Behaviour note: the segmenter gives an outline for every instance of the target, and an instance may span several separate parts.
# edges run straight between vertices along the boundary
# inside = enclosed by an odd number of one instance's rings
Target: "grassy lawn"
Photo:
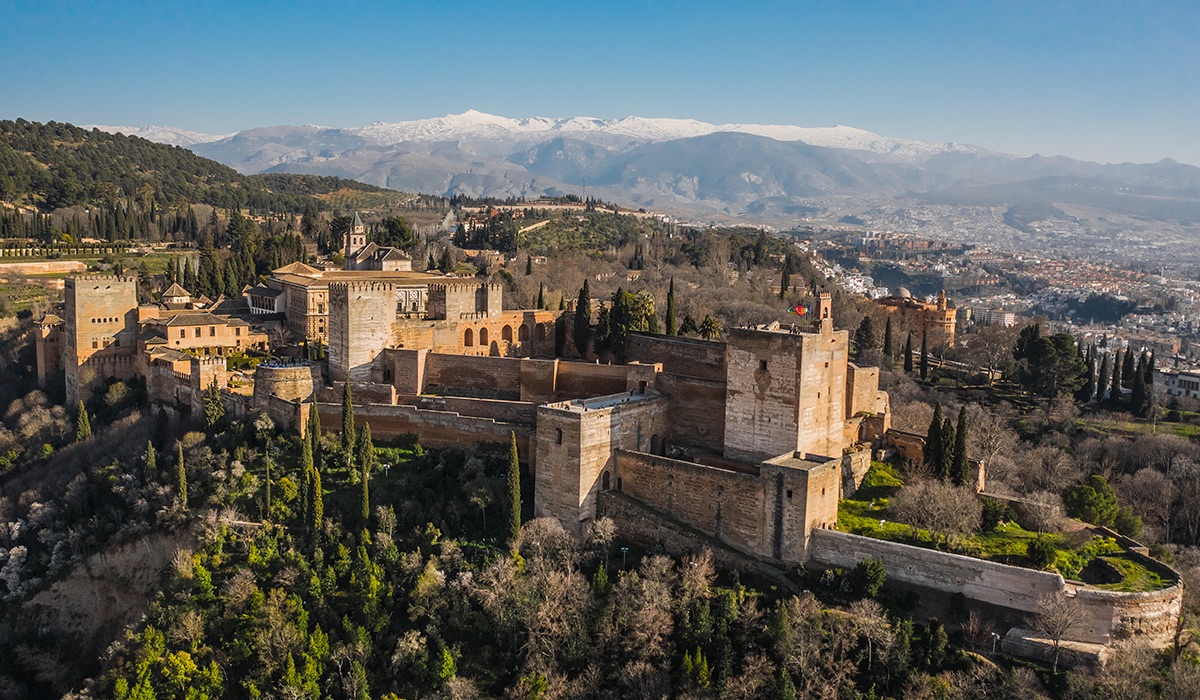
[[[1173,578],[1165,567],[1158,570],[1139,561],[1123,550],[1113,539],[1096,535],[1086,542],[1073,546],[1062,533],[1039,534],[1025,529],[1015,522],[1005,522],[992,531],[954,538],[947,548],[942,538],[922,529],[894,521],[888,508],[889,498],[904,485],[890,464],[874,462],[855,498],[840,501],[837,527],[842,531],[888,541],[935,549],[947,549],[951,552],[1005,564],[1032,568],[1027,554],[1030,543],[1041,537],[1054,546],[1055,560],[1051,568],[1069,579],[1078,579],[1085,568],[1096,559],[1101,559],[1112,567],[1112,573],[1123,576],[1120,582],[1096,585],[1101,589],[1127,592],[1158,590],[1174,584]]]

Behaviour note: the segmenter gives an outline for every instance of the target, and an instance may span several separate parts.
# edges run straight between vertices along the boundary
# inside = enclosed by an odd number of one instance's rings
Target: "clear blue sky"
[[[813,126],[845,124],[892,136],[970,143],[1005,152],[1055,154],[1104,161],[1153,161],[1166,157],[1200,165],[1200,2],[1185,2],[744,2],[453,2],[157,2],[0,0],[0,117],[127,125],[162,124],[217,134],[266,125],[314,123],[345,126],[437,116],[473,109],[508,116],[682,117],[714,122],[779,123]]]

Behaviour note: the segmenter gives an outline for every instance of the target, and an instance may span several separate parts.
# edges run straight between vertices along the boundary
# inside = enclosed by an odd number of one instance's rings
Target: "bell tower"
[[[358,213],[356,211],[350,228],[345,235],[344,244],[344,253],[347,263],[347,269],[350,269],[350,261],[352,257],[366,246],[366,238],[365,227]]]

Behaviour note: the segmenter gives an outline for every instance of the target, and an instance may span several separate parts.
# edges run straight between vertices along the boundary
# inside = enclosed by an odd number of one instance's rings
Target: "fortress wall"
[[[621,451],[616,453],[615,470],[621,492],[655,510],[671,514],[673,518],[739,550],[756,556],[769,557],[766,511],[768,506],[764,481],[759,477],[638,452]]]
[[[406,395],[397,395],[397,404],[402,405],[413,406],[421,409],[457,413],[466,416],[492,419],[503,422],[533,426],[536,417],[537,405],[531,402],[520,402],[486,399],[453,397]]]
[[[380,361],[385,368],[390,367],[392,371],[392,383],[398,393],[403,394],[418,394],[423,393],[426,379],[426,368],[429,352],[425,349],[386,349],[383,353]]]
[[[604,396],[640,389],[641,382],[645,382],[647,386],[653,386],[657,375],[661,369],[660,365],[635,363],[623,365],[605,365],[582,362],[559,362],[556,387],[558,400],[564,400]]]
[[[513,393],[518,389],[521,376],[521,358],[451,355],[453,354],[429,353],[425,365],[425,384],[471,390],[494,390]]]
[[[665,373],[723,382],[726,378],[725,343],[688,338],[637,333],[631,333],[627,336],[626,357],[638,360],[644,363],[661,363]]]
[[[554,400],[556,391],[558,370],[560,364],[558,360],[526,360],[520,364],[520,397],[522,401],[541,402],[546,402]]]
[[[752,460],[764,459],[798,450],[801,378],[800,336],[780,333],[733,329],[726,350],[726,363],[728,370],[727,397],[724,411],[726,435],[725,454],[729,457]],[[808,403],[804,410],[815,411],[815,404]]]
[[[657,388],[668,395],[672,419],[668,424],[667,439],[669,443],[701,448],[719,453],[723,450],[725,431],[725,407],[726,386],[724,381],[714,381],[663,373],[658,376]]]
[[[860,367],[847,362],[846,393],[846,417],[850,418],[860,413],[875,413],[878,390],[879,369],[875,367]]]
[[[356,404],[354,410],[356,427],[369,421],[373,438],[380,441],[395,439],[408,434],[416,434],[422,445],[429,447],[470,447],[477,442],[508,444],[511,432],[516,434],[519,454],[533,466],[534,455],[528,450],[533,427],[483,418],[467,416],[452,412],[425,410],[406,405]],[[323,431],[341,434],[341,407],[340,403],[318,403],[318,412]]]
[[[1182,584],[1144,594],[1100,590],[1065,581],[1057,574],[1016,567],[958,555],[829,530],[818,530],[813,532],[812,561],[820,565],[851,568],[863,559],[876,558],[883,561],[888,577],[906,583],[949,593],[961,592],[969,599],[1032,614],[1040,597],[1064,593],[1072,596],[1083,612],[1081,620],[1069,633],[1070,639],[1103,645],[1122,638],[1134,637],[1159,646],[1169,643],[1182,602]],[[1166,568],[1147,557],[1145,562],[1149,567]]]

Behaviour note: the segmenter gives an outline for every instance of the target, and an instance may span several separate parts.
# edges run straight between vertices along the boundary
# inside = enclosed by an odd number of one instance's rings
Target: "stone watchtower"
[[[426,306],[428,318],[454,321],[473,318],[489,318],[503,313],[503,291],[501,285],[492,283],[467,282],[439,283],[429,285]]]
[[[134,331],[137,319],[137,280],[135,276],[83,275],[64,279],[64,320],[62,358],[65,373],[67,406],[74,405],[83,397],[84,390],[103,378],[114,377],[126,380],[134,375]]]
[[[355,212],[352,224],[350,228],[344,236],[344,256],[348,263],[352,256],[364,248],[367,245],[365,227],[357,211]]]
[[[725,453],[727,457],[758,461],[784,454],[797,453],[840,457],[845,442],[844,431],[849,342],[848,331],[833,331],[830,295],[825,292],[820,296],[814,332],[780,330],[731,329],[726,349],[727,384],[725,412]]]
[[[374,360],[379,352],[393,343],[396,317],[395,284],[382,282],[330,282],[329,288],[328,363],[330,379],[337,381],[370,381]]]

